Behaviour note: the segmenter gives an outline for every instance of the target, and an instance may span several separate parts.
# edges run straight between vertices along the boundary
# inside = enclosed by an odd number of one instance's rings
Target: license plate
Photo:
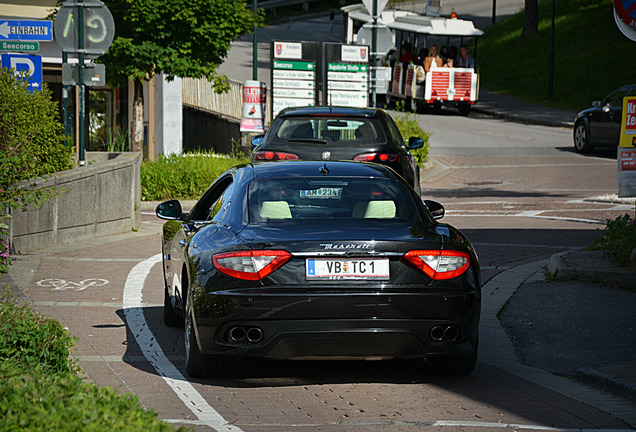
[[[309,280],[364,280],[368,279],[379,280],[388,280],[390,277],[388,259],[306,259],[306,278]]]
[[[335,199],[340,198],[342,192],[342,188],[336,188],[322,187],[317,189],[304,190],[300,190],[300,197],[305,198],[330,199]]]

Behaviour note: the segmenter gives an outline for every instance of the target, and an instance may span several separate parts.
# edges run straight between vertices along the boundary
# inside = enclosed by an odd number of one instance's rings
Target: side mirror
[[[181,205],[178,200],[170,200],[160,203],[156,208],[156,215],[160,218],[166,220],[173,220],[180,219],[183,213]]]
[[[424,203],[435,220],[438,220],[443,218],[445,214],[445,210],[443,205],[438,202],[430,200],[423,200]]]
[[[592,102],[592,106],[597,108],[601,106],[601,101],[597,100],[596,100]]]
[[[265,135],[256,135],[251,138],[251,143],[254,147],[258,146],[263,142],[264,136]]]
[[[418,149],[423,147],[424,145],[423,139],[418,137],[410,137],[409,140],[408,145],[408,149]]]

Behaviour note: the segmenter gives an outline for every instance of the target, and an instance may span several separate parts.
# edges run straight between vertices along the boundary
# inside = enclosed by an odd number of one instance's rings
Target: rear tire
[[[165,325],[169,327],[178,327],[183,325],[183,319],[177,314],[172,306],[170,296],[166,286],[164,289],[164,299],[163,320]]]
[[[416,113],[417,111],[417,102],[414,97],[413,99],[412,97],[406,99],[406,109],[411,112]]]
[[[470,104],[464,103],[459,103],[457,107],[460,114],[460,115],[464,116],[468,116],[470,112],[471,108]]]
[[[579,153],[584,154],[593,151],[594,147],[590,142],[586,127],[583,121],[580,121],[575,124],[573,135],[574,143],[575,150]]]
[[[191,313],[189,313],[185,322],[185,346],[186,356],[185,361],[187,374],[194,378],[219,377],[226,377],[233,374],[235,365],[235,358],[230,356],[211,356],[203,355],[199,349],[194,328],[194,323],[192,319]]]

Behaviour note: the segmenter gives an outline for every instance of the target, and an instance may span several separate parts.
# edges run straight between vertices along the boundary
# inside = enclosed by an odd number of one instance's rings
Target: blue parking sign
[[[19,73],[23,74],[28,83],[28,90],[31,92],[41,90],[43,78],[42,57],[39,55],[30,55],[9,53],[0,55],[0,63],[2,68],[14,69]]]

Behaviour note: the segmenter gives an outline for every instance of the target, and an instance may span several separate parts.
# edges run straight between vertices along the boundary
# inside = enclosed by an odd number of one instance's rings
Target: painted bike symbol
[[[36,285],[43,287],[53,287],[53,290],[69,290],[82,291],[90,287],[95,286],[102,286],[107,284],[110,282],[108,280],[95,278],[88,278],[90,279],[85,279],[79,282],[68,281],[61,279],[45,279],[37,282]]]

